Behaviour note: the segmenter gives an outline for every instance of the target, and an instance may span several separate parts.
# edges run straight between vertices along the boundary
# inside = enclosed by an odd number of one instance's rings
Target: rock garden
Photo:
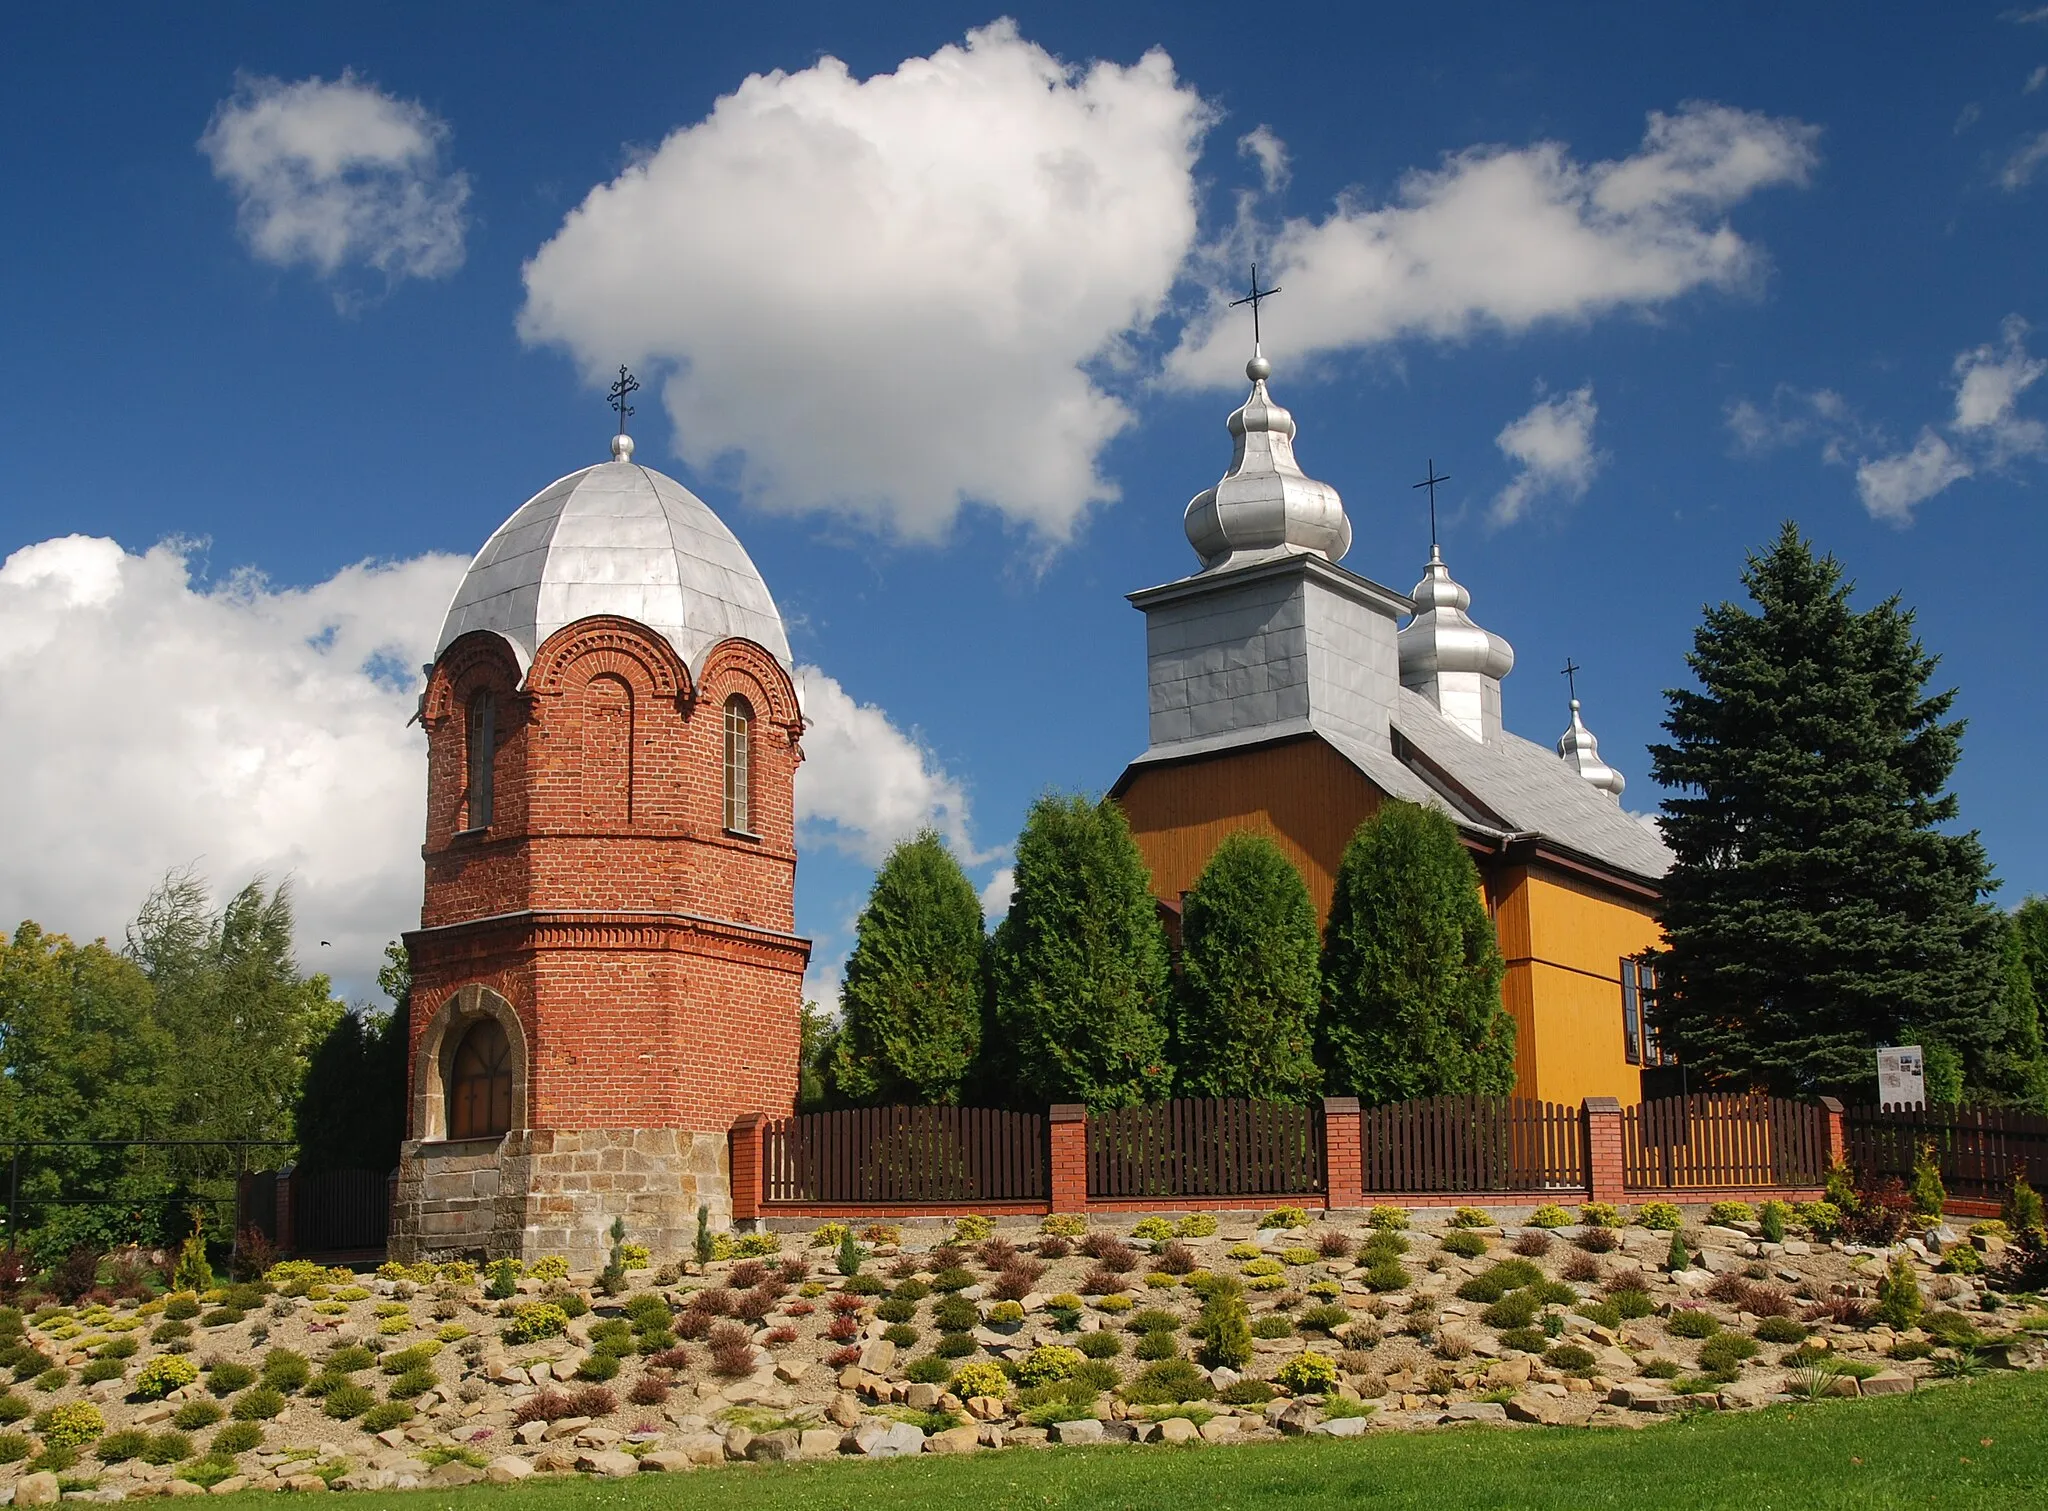
[[[1071,1443],[1210,1444],[1486,1423],[1634,1427],[1685,1411],[1746,1409],[1789,1398],[1902,1393],[1992,1370],[2048,1363],[2048,1314],[1986,1283],[2007,1257],[2003,1224],[1931,1225],[1890,1242],[1855,1241],[1827,1203],[1686,1210],[1655,1203],[1634,1209],[1375,1210],[1325,1222],[1296,1211],[1136,1219],[837,1225],[702,1240],[690,1257],[648,1255],[617,1234],[610,1266],[575,1276],[561,1263],[386,1267],[371,1275],[288,1261],[247,1282],[165,1291],[139,1266],[112,1265],[72,1304],[0,1309],[0,1497],[17,1504],[270,1489],[390,1488],[699,1470],[735,1462],[980,1452]]]

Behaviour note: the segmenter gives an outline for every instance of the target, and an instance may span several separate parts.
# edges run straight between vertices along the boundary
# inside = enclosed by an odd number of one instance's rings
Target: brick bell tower
[[[389,1243],[395,1258],[564,1254],[579,1266],[600,1263],[613,1218],[658,1252],[688,1248],[701,1200],[722,1228],[730,1218],[727,1134],[738,1113],[793,1108],[807,940],[794,934],[794,779],[803,727],[783,625],[765,583],[737,539],[704,503],[670,478],[632,462],[633,442],[621,432],[610,461],[566,476],[529,500],[483,546],[453,599],[420,704],[430,748],[422,926],[404,937],[413,963],[409,1122]]]

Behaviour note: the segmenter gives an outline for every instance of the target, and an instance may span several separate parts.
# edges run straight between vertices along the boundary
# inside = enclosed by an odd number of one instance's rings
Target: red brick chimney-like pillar
[[[1334,1210],[1359,1208],[1364,1204],[1362,1173],[1362,1115],[1357,1097],[1323,1098],[1325,1133],[1325,1195],[1327,1207]]]
[[[1059,1104],[1051,1107],[1048,1114],[1049,1154],[1049,1189],[1051,1210],[1055,1212],[1082,1212],[1087,1207],[1087,1131],[1086,1108],[1079,1104]]]
[[[729,1134],[729,1155],[731,1214],[735,1223],[757,1219],[762,1215],[765,1178],[765,1130],[769,1119],[762,1112],[743,1113],[735,1122]]]
[[[1621,1205],[1625,1196],[1625,1167],[1622,1128],[1622,1107],[1614,1097],[1587,1097],[1583,1104],[1587,1159],[1588,1201]]]

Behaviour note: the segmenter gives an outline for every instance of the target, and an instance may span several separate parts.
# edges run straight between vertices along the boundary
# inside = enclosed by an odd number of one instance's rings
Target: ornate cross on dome
[[[1575,677],[1577,671],[1583,669],[1568,657],[1567,662],[1560,673],[1568,678],[1568,696],[1576,703]]]
[[[1255,351],[1260,343],[1259,309],[1263,301],[1282,291],[1278,286],[1262,290],[1259,285],[1256,261],[1251,264],[1251,276],[1250,291],[1246,297],[1232,301],[1229,307],[1234,308],[1249,304],[1253,309],[1254,323]]]
[[[608,394],[608,404],[619,413],[619,434],[623,436],[626,432],[626,419],[635,413],[635,407],[627,403],[628,396],[641,388],[640,383],[623,364],[619,370],[619,378],[611,387]]]
[[[1417,489],[1427,489],[1430,520],[1430,531],[1432,548],[1438,544],[1438,538],[1434,492],[1435,486],[1450,480],[1448,475],[1437,475],[1432,458],[1427,465],[1428,474],[1425,479],[1411,486]]]

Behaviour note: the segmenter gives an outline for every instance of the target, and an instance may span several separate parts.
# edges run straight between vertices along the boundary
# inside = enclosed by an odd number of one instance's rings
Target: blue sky
[[[741,535],[776,594],[828,725],[814,735],[798,906],[827,992],[877,853],[921,818],[938,821],[987,884],[1036,793],[1107,786],[1144,743],[1143,624],[1121,595],[1191,569],[1180,513],[1222,471],[1249,331],[1216,304],[1252,251],[1276,267],[1267,346],[1307,471],[1341,489],[1356,531],[1346,566],[1405,591],[1425,558],[1424,462],[1444,470],[1444,548],[1482,623],[1513,641],[1507,724],[1548,741],[1566,722],[1560,664],[1577,659],[1588,720],[1640,809],[1655,803],[1645,757],[1703,602],[1735,594],[1742,558],[1789,516],[1842,559],[1866,598],[1901,593],[1971,723],[1956,787],[2014,901],[2048,887],[2037,581],[2048,549],[2041,244],[2048,193],[2048,13],[2002,7],[1576,6],[1035,6],[959,8],[353,5],[10,9],[0,86],[0,341],[0,827],[0,913],[86,934],[117,930],[154,874],[191,863],[219,882],[292,874],[307,912],[306,953],[358,990],[377,946],[413,919],[423,763],[402,721],[459,563],[531,492],[602,455],[610,419],[594,375],[629,360],[643,373],[638,455],[696,488]]]

